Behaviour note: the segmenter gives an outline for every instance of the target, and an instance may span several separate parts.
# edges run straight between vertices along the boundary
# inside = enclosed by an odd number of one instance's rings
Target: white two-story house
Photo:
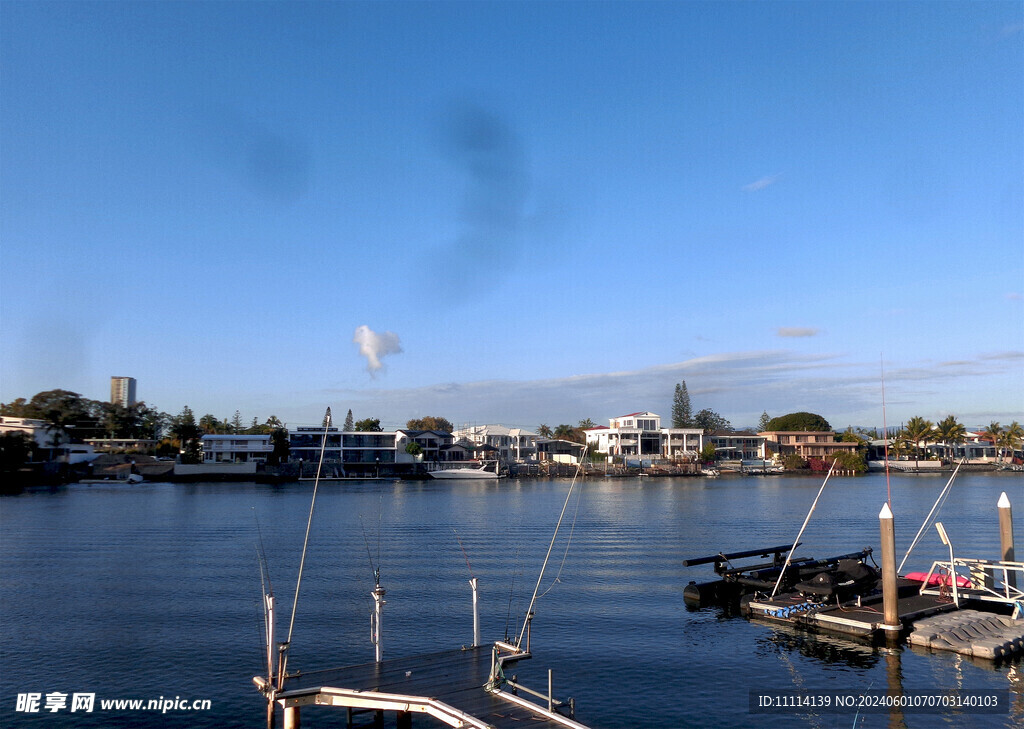
[[[587,442],[592,449],[606,454],[610,457],[644,457],[677,460],[695,457],[704,446],[703,430],[699,428],[662,428],[661,417],[655,413],[644,411],[611,418],[607,427],[601,426],[586,430]]]

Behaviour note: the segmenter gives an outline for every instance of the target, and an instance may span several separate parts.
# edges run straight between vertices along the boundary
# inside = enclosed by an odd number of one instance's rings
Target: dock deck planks
[[[771,613],[808,601],[803,597],[786,594],[777,596],[773,599],[752,600],[749,605],[752,617],[856,636],[870,637],[880,630],[883,623],[882,598],[880,594],[863,599],[860,605],[831,605],[802,612],[795,612],[787,617],[778,616]],[[925,616],[957,609],[950,599],[937,596],[918,594],[917,589],[920,584],[901,578],[899,584],[898,614],[902,623],[907,624]]]
[[[484,690],[483,686],[488,681],[491,665],[491,645],[485,645],[402,658],[387,659],[381,662],[299,673],[286,679],[282,694],[289,696],[312,695],[327,687],[416,696],[435,699],[500,729],[528,726],[540,729],[566,729],[562,725],[528,709],[503,700]],[[543,687],[531,686],[536,690]]]

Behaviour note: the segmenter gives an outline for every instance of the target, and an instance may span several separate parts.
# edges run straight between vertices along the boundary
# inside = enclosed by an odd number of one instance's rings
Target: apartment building
[[[137,403],[137,383],[135,378],[120,376],[111,377],[110,400],[111,404],[119,404],[123,407],[128,407]]]
[[[443,449],[452,443],[453,435],[440,431],[400,430],[383,432],[363,431],[341,431],[335,426],[327,427],[325,440],[325,428],[317,426],[311,427],[299,427],[289,432],[289,461],[318,462],[323,447],[325,461],[354,465],[375,466],[399,463],[411,463],[417,460],[431,461],[442,460]],[[416,457],[405,450],[414,441],[420,448],[420,456]]]

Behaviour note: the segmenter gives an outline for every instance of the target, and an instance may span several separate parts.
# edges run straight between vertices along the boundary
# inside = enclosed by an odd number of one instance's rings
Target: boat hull
[[[496,480],[500,477],[493,472],[478,469],[464,468],[433,471],[429,473],[432,478],[446,480],[444,479]]]

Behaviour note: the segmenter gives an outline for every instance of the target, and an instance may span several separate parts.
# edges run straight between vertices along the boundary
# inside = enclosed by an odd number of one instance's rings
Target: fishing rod
[[[261,586],[263,598],[264,626],[264,633],[266,640],[268,685],[272,685],[274,673],[273,667],[274,597],[272,585],[257,512],[253,506],[253,513],[256,525],[258,538],[257,557],[260,570]]]
[[[525,615],[523,628],[516,640],[516,650],[520,649],[523,638],[527,631],[532,618],[533,610],[544,575],[549,560],[562,522],[582,467],[589,446],[584,446],[579,466],[574,476],[561,511],[538,578],[532,597]]]
[[[921,526],[897,569],[897,575],[902,571],[905,563],[924,532],[930,526],[933,516],[942,505],[948,496],[952,485],[961,467],[967,458],[965,456],[957,465],[950,478],[936,500]]]
[[[819,499],[836,465],[838,459],[834,459],[826,477],[821,486],[804,521],[799,533],[794,541],[793,545],[790,549],[784,564],[780,572],[775,585],[771,593],[770,598],[774,598],[781,584],[784,574],[790,563],[794,551],[801,538],[804,531],[815,509]]]
[[[328,432],[331,422],[331,410],[328,406],[323,421],[324,430],[311,503],[304,540],[289,626],[287,639],[281,646],[281,656],[278,667],[278,689],[282,688],[285,675],[289,648],[291,643],[298,600],[314,510],[318,488],[325,451]]]

